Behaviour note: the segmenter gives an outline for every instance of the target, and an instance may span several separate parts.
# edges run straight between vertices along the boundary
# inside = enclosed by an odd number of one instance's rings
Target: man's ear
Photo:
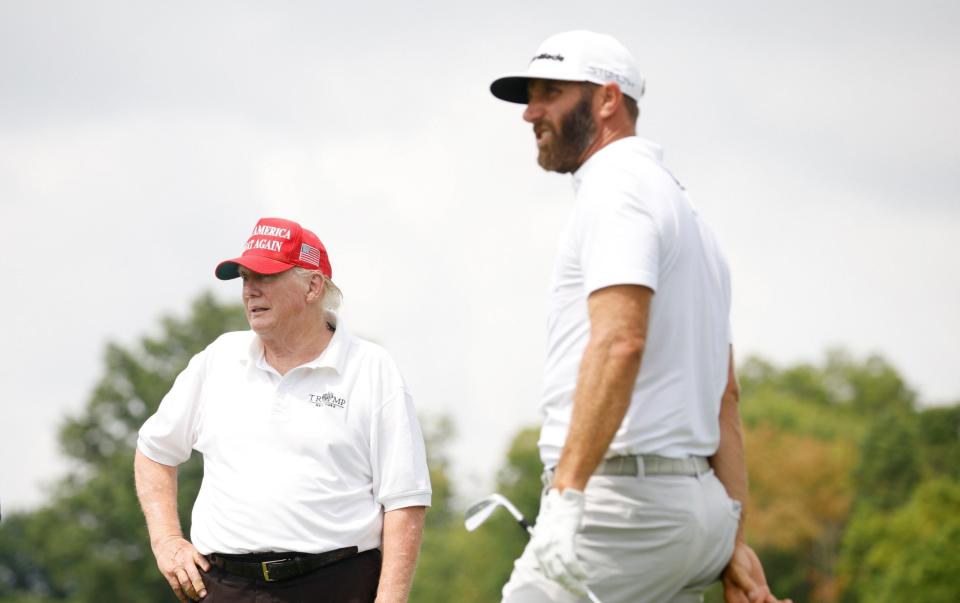
[[[310,285],[307,294],[307,301],[310,302],[320,299],[323,294],[324,284],[324,280],[319,273],[316,272],[311,275]]]
[[[623,103],[623,95],[617,83],[609,82],[599,87],[597,91],[599,105],[598,112],[600,118],[607,119],[615,115]]]

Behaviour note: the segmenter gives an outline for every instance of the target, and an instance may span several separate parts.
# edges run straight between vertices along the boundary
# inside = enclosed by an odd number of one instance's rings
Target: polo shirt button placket
[[[275,390],[273,401],[271,407],[271,415],[278,417],[288,415],[288,408],[289,404],[286,393],[287,388],[285,383],[282,380]]]

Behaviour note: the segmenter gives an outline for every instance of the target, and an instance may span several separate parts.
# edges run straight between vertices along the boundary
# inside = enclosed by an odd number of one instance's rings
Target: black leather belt
[[[238,555],[228,555],[213,553],[207,556],[211,564],[225,572],[237,576],[268,582],[280,581],[297,577],[306,573],[348,558],[358,556],[358,547],[352,546],[317,554],[285,553]]]

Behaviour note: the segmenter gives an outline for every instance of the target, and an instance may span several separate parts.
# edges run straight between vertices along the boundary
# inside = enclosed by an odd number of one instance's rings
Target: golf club
[[[525,531],[532,535],[533,528],[516,507],[505,497],[498,493],[494,493],[471,505],[465,512],[465,527],[467,531],[474,531],[487,520],[498,507],[504,507]],[[589,600],[593,603],[602,603],[587,585],[583,584],[584,589]]]
[[[465,528],[469,531],[473,531],[485,522],[497,507],[501,506],[505,508],[527,532],[532,532],[532,527],[525,519],[518,509],[507,499],[498,493],[494,493],[469,507],[465,512]]]

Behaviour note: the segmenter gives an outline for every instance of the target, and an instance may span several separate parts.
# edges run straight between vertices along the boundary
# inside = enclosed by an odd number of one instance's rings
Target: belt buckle
[[[276,581],[276,579],[270,577],[269,573],[271,564],[276,564],[281,563],[288,560],[285,559],[266,561],[261,562],[261,567],[264,580],[268,582]]]

